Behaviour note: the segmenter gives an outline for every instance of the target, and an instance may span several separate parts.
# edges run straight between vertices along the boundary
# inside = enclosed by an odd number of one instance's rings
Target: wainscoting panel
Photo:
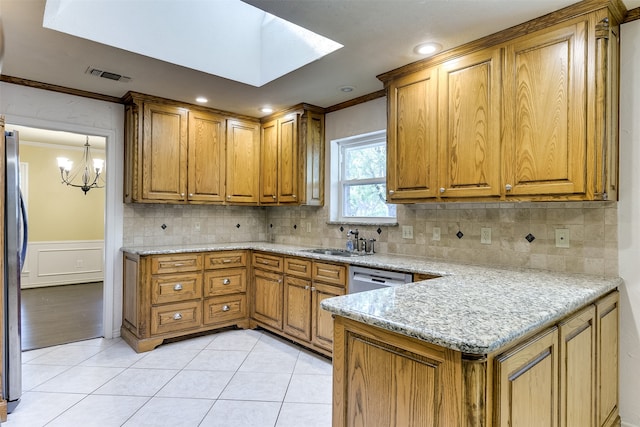
[[[29,242],[26,260],[21,279],[21,289],[31,288],[103,281],[104,275],[104,240],[94,241]]]

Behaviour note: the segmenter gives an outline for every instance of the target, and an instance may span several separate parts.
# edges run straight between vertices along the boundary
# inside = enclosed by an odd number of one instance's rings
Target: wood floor
[[[103,333],[103,282],[98,282],[90,283],[27,289],[23,289],[21,293],[21,339],[23,351],[100,337]]]

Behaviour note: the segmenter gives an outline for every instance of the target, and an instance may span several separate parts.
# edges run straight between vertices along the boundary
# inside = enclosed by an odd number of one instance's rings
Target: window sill
[[[327,222],[327,225],[353,225],[364,226],[397,227],[399,224],[396,222],[377,222],[373,220],[361,221],[357,221],[353,220],[349,221],[340,221],[332,220]]]

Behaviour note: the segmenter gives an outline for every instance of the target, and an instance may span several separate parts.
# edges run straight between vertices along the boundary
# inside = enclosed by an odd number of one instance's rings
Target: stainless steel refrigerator
[[[5,215],[4,279],[4,339],[2,343],[2,361],[4,365],[2,373],[2,394],[8,405],[8,412],[12,411],[18,403],[22,393],[21,372],[20,293],[20,277],[26,254],[26,247],[28,238],[27,229],[27,219],[25,207],[20,190],[19,140],[18,131],[6,131],[4,136],[5,142]]]

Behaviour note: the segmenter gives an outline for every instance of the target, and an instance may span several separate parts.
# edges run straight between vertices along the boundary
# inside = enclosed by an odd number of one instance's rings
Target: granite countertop
[[[442,277],[412,284],[331,298],[322,302],[322,308],[337,315],[466,353],[479,355],[491,353],[534,331],[553,324],[569,314],[601,297],[622,284],[622,279],[521,269],[502,269],[443,262],[408,256],[378,254],[354,257],[347,257],[310,253],[297,246],[258,242],[156,247],[134,247],[121,250],[141,255],[148,255],[245,249],[262,250],[276,253],[392,270],[437,275]]]

